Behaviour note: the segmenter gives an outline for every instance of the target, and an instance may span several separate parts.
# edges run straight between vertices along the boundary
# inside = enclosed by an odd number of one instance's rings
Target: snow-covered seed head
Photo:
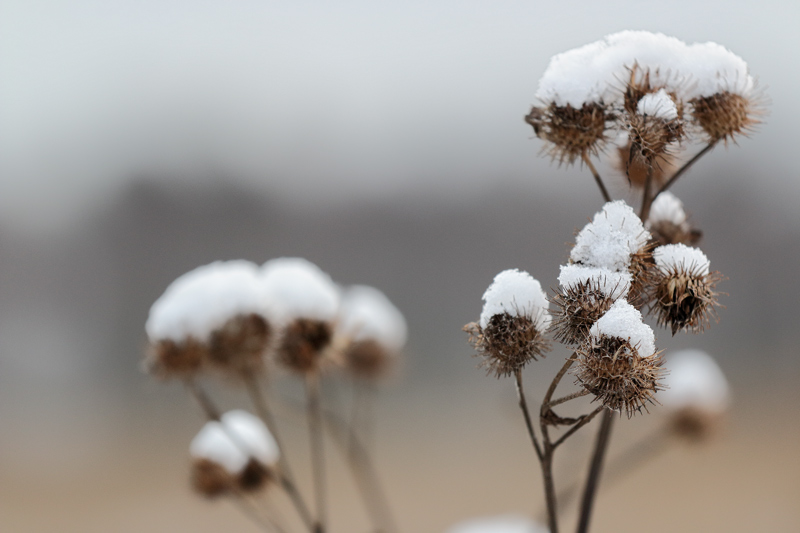
[[[727,91],[723,91],[706,97],[700,97],[691,101],[692,116],[695,123],[700,126],[710,142],[733,140],[736,135],[746,135],[753,131],[754,127],[760,123],[759,117],[763,111],[758,99]]]
[[[177,278],[151,308],[146,325],[146,329],[150,343],[145,362],[149,370],[162,377],[183,377],[199,371],[207,361],[224,368],[253,369],[260,366],[262,353],[266,347],[271,329],[267,319],[272,313],[263,298],[261,281],[258,266],[246,261],[221,261],[200,267]]]
[[[209,497],[219,496],[233,489],[244,491],[253,491],[261,489],[273,476],[273,470],[278,460],[280,453],[276,442],[261,420],[246,411],[234,410],[224,414],[219,421],[209,421],[192,441],[190,451],[193,460],[192,471],[192,486],[200,493]]]
[[[664,191],[657,196],[653,202],[645,226],[651,234],[653,242],[657,245],[677,244],[694,245],[699,241],[702,235],[700,231],[692,228],[688,221],[688,217],[684,210],[682,202],[669,191]]]
[[[585,266],[607,269],[616,272],[627,272],[631,265],[632,256],[647,246],[650,235],[645,229],[641,221],[631,207],[621,200],[605,203],[602,210],[594,215],[593,220],[582,229],[576,237],[576,242],[570,254],[570,261]]]
[[[649,312],[653,313],[661,326],[670,328],[673,335],[680,331],[700,332],[709,325],[711,317],[716,317],[715,306],[719,306],[716,285],[722,278],[718,272],[709,272],[710,262],[701,250],[680,244],[675,244],[657,247],[653,254],[656,265],[651,271],[648,289],[647,301],[649,305]]]
[[[670,413],[672,429],[680,435],[693,440],[702,440],[710,436],[719,425],[730,405],[731,400],[730,387],[723,373],[712,357],[700,350],[685,350],[668,355],[665,365],[668,373],[665,379],[665,390],[658,396],[662,404]]]
[[[405,345],[407,334],[407,326],[402,314],[381,291],[372,287],[364,286],[351,286],[343,292],[341,312],[337,326],[336,336],[345,343],[342,352],[346,368],[358,377],[368,379],[377,378],[388,370],[393,361]]]
[[[471,335],[469,341],[483,359],[482,365],[499,377],[514,374],[531,360],[535,360],[550,349],[550,341],[544,336],[551,323],[546,296],[539,282],[527,273],[515,269],[504,271],[498,274],[483,296],[484,304],[479,323],[468,323],[463,329]]]
[[[328,275],[307,260],[299,258],[280,258],[266,262],[262,268],[265,300],[274,308],[277,319],[283,328],[276,355],[277,361],[294,372],[305,373],[317,369],[324,351],[330,343],[340,304],[340,291]]]
[[[575,374],[577,382],[593,395],[607,408],[625,413],[630,417],[639,412],[649,403],[653,403],[655,393],[662,388],[659,382],[662,374],[662,360],[655,350],[653,331],[641,321],[641,315],[633,306],[620,299],[592,327],[589,334],[577,350],[578,364]]]
[[[618,272],[572,264],[562,265],[559,280],[560,287],[550,301],[557,307],[554,312],[552,329],[555,339],[565,344],[574,345],[582,342],[588,334],[591,327],[612,305],[617,299],[626,297],[632,278],[629,273]]]
[[[656,159],[666,153],[674,143],[679,142],[684,135],[684,125],[673,97],[662,88],[656,92],[644,95],[638,102],[634,113],[627,113],[625,126],[629,134],[631,149],[628,157],[629,163],[638,159],[646,164],[648,169],[654,168]]]
[[[532,126],[536,135],[540,138],[552,144],[548,151],[553,160],[557,160],[561,163],[571,164],[583,156],[596,154],[600,151],[607,140],[608,123],[611,119],[603,105],[599,103],[588,103],[576,108],[570,105],[560,106],[553,103],[546,107],[534,107],[529,114],[525,117],[525,121]]]

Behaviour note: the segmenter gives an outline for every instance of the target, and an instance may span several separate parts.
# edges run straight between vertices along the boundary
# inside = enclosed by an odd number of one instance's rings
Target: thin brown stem
[[[543,453],[536,436],[525,396],[522,380],[521,369],[516,371],[515,377],[519,406],[522,412],[528,433],[537,456],[541,462],[543,458]]]
[[[573,353],[565,362],[565,363],[554,378],[549,387],[544,397],[540,411],[540,416],[543,418],[549,409],[549,404],[551,403],[552,397],[558,385],[563,377],[572,365],[577,359],[577,354]]]
[[[238,491],[233,493],[232,497],[230,500],[240,511],[262,530],[271,533],[287,533],[282,527],[274,521],[260,513],[256,506],[241,493]]]
[[[652,187],[653,177],[653,167],[651,162],[648,166],[647,175],[643,191],[642,200],[639,218],[643,221],[646,221],[649,215],[650,207],[652,200],[650,193]]]
[[[697,162],[700,158],[710,151],[716,145],[716,141],[712,141],[682,166],[668,181],[663,184],[654,196],[654,198],[671,187],[683,174],[691,168],[693,164]]]
[[[590,519],[594,501],[602,472],[603,463],[608,444],[613,426],[614,414],[613,410],[605,410],[598,433],[587,479],[584,487],[577,533],[587,533],[589,528]]]
[[[321,422],[320,387],[320,375],[316,372],[311,372],[306,375],[305,383],[306,387],[307,410],[306,412],[308,421],[311,452],[311,461],[314,483],[316,511],[316,522],[315,533],[325,533],[327,521],[326,485],[324,451],[324,443]]]
[[[553,444],[553,448],[557,447],[581,428],[590,422],[595,416],[601,412],[604,408],[602,406],[597,408],[589,414],[581,416],[576,424],[575,424],[567,431],[557,440]]]
[[[549,409],[550,408],[567,402],[573,399],[585,396],[590,394],[590,392],[584,389],[581,390],[568,395],[549,402],[545,407]]]
[[[584,162],[590,170],[600,190],[605,202],[610,202],[611,198],[598,172],[587,154],[583,152],[582,157]]]
[[[279,458],[280,478],[282,487],[288,495],[305,525],[312,531],[314,527],[313,519],[306,503],[298,489],[286,453],[287,449],[283,444],[278,431],[276,421],[267,401],[264,396],[256,375],[244,371],[242,375],[247,392],[256,411],[273,436],[280,452]]]

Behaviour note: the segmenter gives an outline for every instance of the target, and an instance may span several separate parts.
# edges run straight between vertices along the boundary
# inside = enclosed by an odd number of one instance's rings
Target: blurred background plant
[[[244,258],[260,264],[279,255],[307,257],[342,283],[378,286],[407,316],[411,335],[404,365],[376,404],[375,444],[389,494],[404,531],[442,531],[468,516],[529,511],[537,474],[513,393],[473,368],[459,328],[478,313],[477,298],[497,272],[516,264],[538,274],[544,288],[558,286],[552,258],[566,259],[565,241],[597,210],[598,199],[580,168],[559,169],[542,158],[521,115],[534,101],[536,83],[552,55],[624,28],[647,28],[690,41],[716,40],[740,54],[768,85],[773,112],[759,133],[728,150],[718,147],[672,189],[705,235],[704,251],[727,277],[725,307],[710,336],[663,338],[667,353],[694,345],[723,363],[736,399],[712,446],[677,447],[608,486],[598,502],[595,530],[636,531],[645,519],[649,530],[793,530],[800,521],[796,461],[799,362],[794,335],[799,291],[793,268],[800,245],[793,135],[800,113],[795,94],[800,75],[774,46],[797,47],[796,6],[764,1],[754,18],[752,6],[688,1],[650,7],[632,3],[484,4],[406,2],[389,7],[354,1],[330,7],[256,2],[236,5],[148,2],[102,3],[4,2],[0,19],[0,203],[1,311],[0,416],[8,429],[0,434],[0,524],[6,531],[210,531],[251,525],[226,505],[208,506],[188,491],[186,448],[204,421],[179,386],[145,381],[137,364],[146,341],[141,326],[153,301],[180,274],[221,258]],[[610,462],[638,437],[660,429],[666,409],[618,426],[609,453]],[[356,491],[331,494],[331,518],[350,530],[368,527]],[[284,439],[303,451],[307,447],[303,425],[288,425]],[[587,465],[563,463],[565,480],[581,476]],[[624,196],[628,183],[609,179],[610,194]],[[551,376],[560,364],[551,358],[536,363]],[[284,384],[282,393],[301,401],[301,391]],[[349,479],[343,465],[333,466],[332,476]],[[536,375],[530,375],[531,387],[547,385]]]

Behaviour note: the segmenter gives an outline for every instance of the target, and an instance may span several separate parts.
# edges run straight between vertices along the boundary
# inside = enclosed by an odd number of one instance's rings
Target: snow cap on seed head
[[[621,200],[606,203],[601,211],[595,214],[594,219],[580,231],[576,238],[576,243],[569,256],[573,262],[592,267],[605,268],[612,271],[621,272],[627,271],[631,261],[631,256],[636,253],[646,245],[650,237],[649,233],[645,230],[642,222],[630,206]]]
[[[692,408],[713,414],[722,414],[728,407],[730,403],[730,387],[723,373],[712,357],[700,350],[684,350],[672,354],[666,358],[665,365],[668,371],[665,381],[666,389],[659,394],[659,399],[664,406],[672,410],[679,410],[685,408]]]
[[[407,334],[407,326],[403,315],[381,291],[373,287],[357,285],[346,288],[343,293],[341,309],[338,325],[339,332],[354,342],[365,341],[375,341],[391,353],[398,353],[405,345]]]
[[[245,411],[234,410],[225,413],[219,422],[215,421],[207,422],[190,444],[190,454],[197,459],[205,459],[221,466],[231,475],[238,475],[243,471],[251,459],[255,459],[267,467],[277,463],[280,453],[274,438],[260,419]]]
[[[541,333],[547,330],[551,321],[551,317],[548,311],[548,301],[539,281],[532,277],[529,273],[515,269],[508,269],[497,274],[493,282],[485,292],[483,296],[484,305],[480,318],[480,326],[485,329],[493,316],[506,313],[512,316],[524,316],[530,318]]]
[[[660,271],[664,274],[681,271],[689,273],[693,275],[702,276],[709,274],[710,262],[707,257],[700,249],[687,246],[683,244],[671,244],[657,247],[653,252],[653,256]]]
[[[207,341],[212,332],[221,327],[230,319],[238,315],[255,313],[270,319],[271,312],[263,297],[261,280],[258,267],[249,261],[235,260],[231,261],[218,261],[195,269],[179,277],[169,285],[165,292],[151,307],[145,328],[151,342],[169,340],[180,343],[190,338],[203,342]]]
[[[687,218],[682,201],[668,191],[663,191],[654,200],[651,206],[647,224],[649,226],[654,223],[664,221],[680,226],[686,223]]]
[[[662,119],[668,121],[678,119],[679,117],[677,108],[674,102],[664,89],[660,89],[658,92],[647,94],[640,99],[637,105],[637,112],[641,115],[646,115],[655,118]]]
[[[340,293],[338,288],[328,275],[311,262],[301,258],[278,258],[266,262],[262,268],[264,288],[264,296],[267,302],[274,306],[276,315],[285,323],[296,319],[307,319],[331,322],[336,318],[340,303]]]
[[[628,271],[620,272],[612,271],[606,268],[589,267],[577,264],[560,265],[560,273],[558,280],[561,287],[565,289],[575,288],[579,285],[589,283],[589,288],[597,290],[606,297],[614,299],[626,297],[632,281],[632,275]]]
[[[468,520],[457,524],[446,531],[446,533],[547,533],[547,528],[521,515],[511,514],[481,518]]]
[[[593,338],[598,340],[603,336],[620,338],[628,341],[636,350],[640,357],[650,357],[656,353],[654,333],[651,328],[643,323],[641,313],[625,300],[617,300],[612,306],[590,329],[590,334]]]

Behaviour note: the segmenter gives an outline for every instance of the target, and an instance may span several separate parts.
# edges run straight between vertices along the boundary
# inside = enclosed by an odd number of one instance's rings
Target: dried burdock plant
[[[691,246],[697,245],[702,235],[700,231],[690,225],[688,221],[688,216],[684,210],[682,202],[669,191],[665,191],[658,195],[652,203],[648,219],[645,224],[652,237],[653,246],[660,246],[670,244],[683,244]]]
[[[605,107],[600,103],[592,102],[575,108],[570,105],[560,106],[553,103],[543,108],[534,107],[525,119],[533,128],[536,135],[550,144],[548,151],[551,158],[562,163],[573,164],[577,159],[599,154],[608,139],[608,124],[612,119]]]

